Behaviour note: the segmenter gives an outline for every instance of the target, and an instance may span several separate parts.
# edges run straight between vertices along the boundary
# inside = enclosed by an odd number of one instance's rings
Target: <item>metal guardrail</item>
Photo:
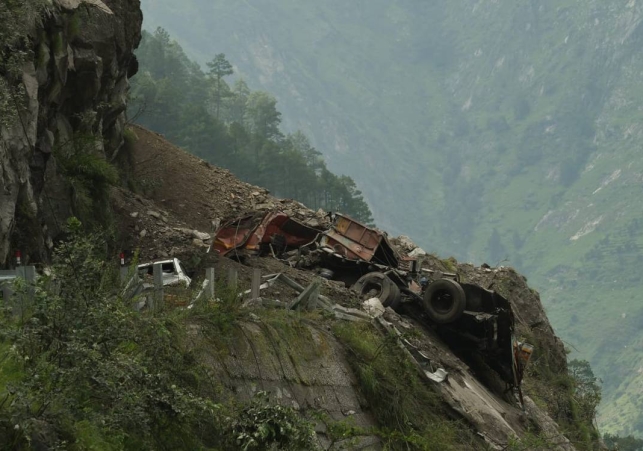
[[[4,300],[9,300],[14,294],[14,283],[17,279],[21,279],[29,284],[33,284],[36,279],[36,271],[35,266],[20,266],[13,270],[0,270],[0,293]],[[28,294],[31,295],[33,290],[28,290]]]
[[[346,308],[334,303],[328,298],[320,293],[320,280],[315,280],[306,287],[299,284],[282,273],[265,275],[257,268],[253,269],[250,290],[239,290],[239,275],[236,268],[228,268],[225,283],[230,287],[239,291],[238,296],[242,306],[259,303],[265,306],[278,307],[294,310],[310,310],[321,308],[341,319],[355,321],[359,320],[363,321],[371,318],[367,313],[354,309]],[[161,263],[155,263],[153,267],[153,284],[144,283],[135,267],[122,266],[120,274],[121,278],[121,295],[123,299],[136,301],[135,309],[140,310],[146,307],[151,311],[164,309],[166,300]],[[15,294],[14,286],[15,280],[22,279],[27,285],[24,295],[31,301],[35,292],[33,285],[37,278],[35,266],[20,266],[13,270],[0,270],[0,292],[2,300],[9,302]],[[206,268],[203,284],[187,304],[187,308],[191,309],[200,302],[217,301],[215,290],[215,268]],[[278,282],[293,289],[299,295],[293,300],[284,302],[270,299],[262,299],[260,292]]]
[[[165,296],[165,286],[163,280],[162,264],[156,262],[153,266],[153,282],[150,289],[150,284],[144,283],[140,278],[137,270],[126,266],[122,266],[120,274],[122,286],[121,296],[128,301],[138,297],[140,299],[134,307],[137,311],[146,307],[151,310],[156,310],[164,308]],[[205,299],[215,299],[215,277],[214,268],[207,268],[205,279],[201,288],[194,298],[189,301],[188,308],[192,308],[198,302]],[[232,272],[228,275],[228,283],[234,287],[237,283],[237,276],[236,271]],[[147,295],[141,296],[144,292]]]

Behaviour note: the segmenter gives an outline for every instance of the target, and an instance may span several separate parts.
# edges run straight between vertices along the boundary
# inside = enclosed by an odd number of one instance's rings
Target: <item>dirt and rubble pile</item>
[[[136,193],[122,188],[113,189],[111,197],[120,239],[120,248],[129,256],[138,251],[140,262],[170,257],[180,258],[190,271],[201,274],[204,267],[211,266],[223,277],[231,267],[238,271],[240,282],[249,286],[253,268],[260,268],[265,275],[282,272],[305,287],[318,277],[313,272],[297,270],[271,258],[255,258],[243,265],[206,251],[216,230],[224,221],[250,211],[281,211],[311,227],[323,229],[330,227],[330,219],[326,211],[309,209],[296,200],[275,198],[265,189],[242,182],[227,170],[214,166],[168,142],[163,136],[138,126],[133,126],[131,130],[137,135],[126,147],[131,163],[131,175],[136,181]],[[322,293],[347,306],[356,307],[358,300],[339,282],[322,280]],[[275,299],[285,299],[296,296],[295,292],[282,287],[271,287],[265,294]]]
[[[117,217],[118,236],[123,237],[119,247],[129,255],[137,250],[141,260],[152,260],[172,256],[189,254],[207,249],[211,238],[210,234],[191,228],[176,215],[165,209],[160,208],[157,204],[137,194],[116,187],[111,193],[112,206]]]
[[[277,198],[271,195],[268,190],[242,182],[227,170],[215,166],[171,144],[160,135],[135,125],[132,129],[136,137],[130,147],[134,178],[148,198],[164,208],[171,211],[193,227],[202,231],[211,232],[224,220],[248,211],[257,211],[280,210],[292,217],[312,227],[328,226],[331,222],[323,210],[314,211],[294,200]]]
[[[224,278],[231,268],[237,269],[240,287],[249,287],[254,269],[259,268],[263,275],[282,273],[305,288],[315,281],[321,282],[321,294],[343,307],[362,308],[362,301],[341,282],[322,279],[315,271],[296,269],[272,257],[256,257],[244,259],[244,264],[206,250],[216,230],[224,221],[250,211],[282,211],[291,217],[314,227],[325,229],[331,225],[326,212],[312,210],[295,201],[278,199],[265,190],[240,181],[228,171],[215,167],[167,142],[164,137],[135,126],[136,140],[127,147],[133,162],[132,173],[138,185],[139,195],[119,188],[113,191],[112,200],[124,247],[131,250],[139,249],[142,261],[172,256],[180,258],[189,269],[201,274],[205,267],[214,267],[217,275]],[[470,264],[460,264],[453,258],[444,260],[425,252],[408,237],[390,238],[391,243],[401,255],[419,258],[423,268],[446,274],[457,273],[461,280],[499,293],[510,302],[516,314],[516,332],[519,337],[537,345],[531,371],[524,386],[530,413],[526,417],[501,381],[484,363],[465,359],[449,348],[436,333],[423,322],[387,310],[384,321],[409,334],[405,342],[426,368],[422,371],[448,375],[435,389],[453,412],[479,433],[491,448],[500,449],[516,437],[522,437],[530,428],[549,431],[560,436],[560,444],[551,449],[574,449],[559,432],[550,417],[558,421],[565,419],[560,399],[565,398],[543,374],[566,374],[565,348],[552,330],[537,293],[529,288],[524,277],[509,268],[476,267]],[[276,284],[261,292],[261,298],[288,303],[299,294],[290,287]],[[274,385],[283,393],[293,382],[276,375]],[[251,376],[255,383],[266,383],[262,376]],[[251,370],[250,366],[243,364],[243,373]],[[546,406],[546,413],[536,406]]]

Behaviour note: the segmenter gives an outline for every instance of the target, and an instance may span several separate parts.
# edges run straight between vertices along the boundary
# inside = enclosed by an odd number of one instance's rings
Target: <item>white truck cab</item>
[[[153,285],[153,269],[155,264],[161,264],[163,286],[180,286],[189,287],[191,283],[191,279],[187,274],[186,270],[177,258],[170,259],[141,264],[137,266],[139,277],[144,280],[144,286],[147,282]]]

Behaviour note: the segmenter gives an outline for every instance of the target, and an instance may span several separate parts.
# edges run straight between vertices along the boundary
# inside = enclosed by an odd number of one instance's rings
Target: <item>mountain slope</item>
[[[329,321],[321,315],[303,319],[316,339],[308,344],[306,331],[284,340],[281,332],[277,334],[277,342],[266,348],[264,340],[273,340],[255,325],[264,321],[282,327],[293,327],[293,317],[284,324],[274,323],[280,314],[254,306],[249,307],[258,320],[245,325],[248,335],[237,336],[232,345],[235,351],[225,352],[223,367],[216,365],[214,369],[220,382],[242,399],[259,386],[284,394],[286,401],[314,411],[321,404],[332,419],[344,421],[346,416],[355,428],[346,434],[377,436],[392,449],[523,449],[554,449],[567,451],[597,449],[597,433],[575,407],[576,380],[569,377],[563,344],[553,332],[536,292],[528,287],[526,280],[512,269],[487,269],[426,256],[423,267],[443,272],[457,271],[464,282],[494,288],[510,301],[516,314],[516,335],[527,339],[542,351],[531,360],[522,388],[526,402],[524,411],[495,373],[474,358],[461,355],[448,345],[411,309],[402,317],[389,310],[384,317],[404,333],[405,342],[429,359],[431,368],[444,368],[450,376],[442,383],[417,383],[417,370],[401,359],[398,345],[378,344],[384,335],[371,325]],[[238,270],[240,287],[249,286],[254,267],[272,273],[283,273],[305,287],[317,278],[314,272],[291,267],[271,257],[248,257],[244,264],[203,251],[202,244],[187,240],[184,232],[190,228],[208,229],[210,219],[256,209],[277,208],[306,214],[306,209],[292,201],[275,199],[262,189],[238,180],[227,171],[213,166],[173,145],[162,137],[136,125],[130,130],[135,136],[123,151],[130,156],[132,175],[145,186],[148,176],[158,181],[143,197],[123,189],[115,190],[113,198],[124,244],[129,249],[139,249],[142,259],[179,255],[191,270],[214,266],[217,274],[226,274],[231,266]],[[321,292],[334,302],[347,306],[360,306],[353,294],[341,282],[325,281]],[[261,292],[266,299],[295,297],[296,293],[279,285]],[[409,426],[413,432],[408,437],[387,431],[399,427],[402,432]],[[398,426],[391,422],[391,412],[407,419]],[[405,249],[398,239],[393,241],[404,254]],[[423,431],[420,426],[428,421],[429,430]],[[363,449],[355,442],[349,449]],[[258,353],[248,352],[248,346],[256,348]],[[257,196],[261,196],[261,206],[256,206]],[[446,419],[455,415],[457,422]]]
[[[1,30],[13,30],[11,40],[0,32],[0,54],[18,53],[19,66],[0,61],[0,105],[5,112],[12,96],[16,107],[0,121],[3,198],[0,265],[10,266],[8,249],[23,250],[23,264],[38,265],[37,287],[4,276],[0,333],[0,449],[318,449],[342,448],[361,449],[529,449],[592,450],[600,446],[593,420],[596,396],[578,409],[577,400],[585,397],[580,380],[566,364],[564,347],[549,324],[537,293],[512,269],[458,265],[461,279],[496,289],[515,307],[516,333],[546,352],[532,358],[524,380],[525,409],[520,409],[516,398],[475,355],[456,355],[462,344],[445,335],[445,343],[419,313],[407,319],[389,310],[378,320],[358,311],[361,322],[344,321],[331,314],[262,307],[263,301],[239,302],[242,295],[222,280],[216,287],[217,299],[194,297],[201,281],[194,279],[194,292],[172,285],[156,291],[150,304],[136,261],[181,255],[192,270],[216,267],[219,276],[232,266],[239,270],[238,288],[245,288],[255,267],[290,275],[304,286],[317,279],[319,290],[340,307],[360,305],[344,284],[320,279],[312,272],[296,269],[275,258],[249,258],[247,265],[204,251],[211,237],[202,231],[222,217],[248,210],[288,209],[291,217],[329,223],[324,211],[310,211],[298,202],[271,197],[267,190],[245,183],[141,127],[126,128],[128,77],[136,72],[137,62],[131,51],[139,43],[141,14],[137,0],[57,0],[48,4],[34,0],[0,4]],[[262,292],[268,305],[298,297],[291,282],[289,288],[273,287]],[[456,262],[426,255],[426,265],[441,272],[456,270]],[[117,251],[133,250],[129,279]],[[449,378],[431,378],[432,365],[447,370]],[[503,315],[505,328],[512,315]]]
[[[146,28],[166,27],[192,55],[204,62],[223,51],[249,83],[277,94],[287,127],[303,129],[325,155],[331,169],[344,171],[356,181],[371,206],[377,224],[393,232],[409,234],[425,248],[471,260],[509,263],[520,268],[542,293],[554,325],[580,355],[589,358],[604,381],[603,424],[615,432],[643,431],[642,400],[636,387],[642,382],[643,355],[635,350],[643,337],[640,327],[643,309],[638,300],[639,277],[631,268],[640,263],[643,238],[638,214],[642,207],[638,189],[643,178],[643,161],[637,149],[643,132],[640,109],[643,35],[641,2],[591,1],[467,1],[409,2],[405,1],[249,2],[145,0]]]

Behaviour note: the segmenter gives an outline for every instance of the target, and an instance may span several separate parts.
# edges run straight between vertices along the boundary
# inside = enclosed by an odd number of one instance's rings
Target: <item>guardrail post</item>
[[[152,297],[153,299],[153,304],[154,305],[150,306],[151,310],[160,310],[163,305],[163,301],[164,297],[162,264],[156,262],[153,266],[154,292]]]
[[[31,284],[35,283],[36,277],[36,270],[35,266],[31,265],[24,267],[25,280],[29,283]]]
[[[234,289],[236,289],[238,285],[238,272],[236,268],[232,267],[228,269],[228,286]]]
[[[36,271],[35,266],[30,265],[21,268],[23,268],[24,279],[27,283],[27,295],[30,302],[33,302],[35,295],[35,291]]]
[[[126,266],[121,266],[120,269],[120,279],[122,285],[128,281],[129,268]]]
[[[3,300],[5,303],[8,302],[13,295],[13,290],[11,289],[11,285],[8,283],[4,283],[0,285],[0,288],[2,292]]]
[[[253,271],[252,281],[251,288],[251,301],[255,301],[260,298],[261,275],[261,269],[255,268]]]
[[[213,268],[206,268],[206,278],[208,282],[206,290],[206,296],[207,298],[212,300],[216,299],[215,296],[215,269]]]

